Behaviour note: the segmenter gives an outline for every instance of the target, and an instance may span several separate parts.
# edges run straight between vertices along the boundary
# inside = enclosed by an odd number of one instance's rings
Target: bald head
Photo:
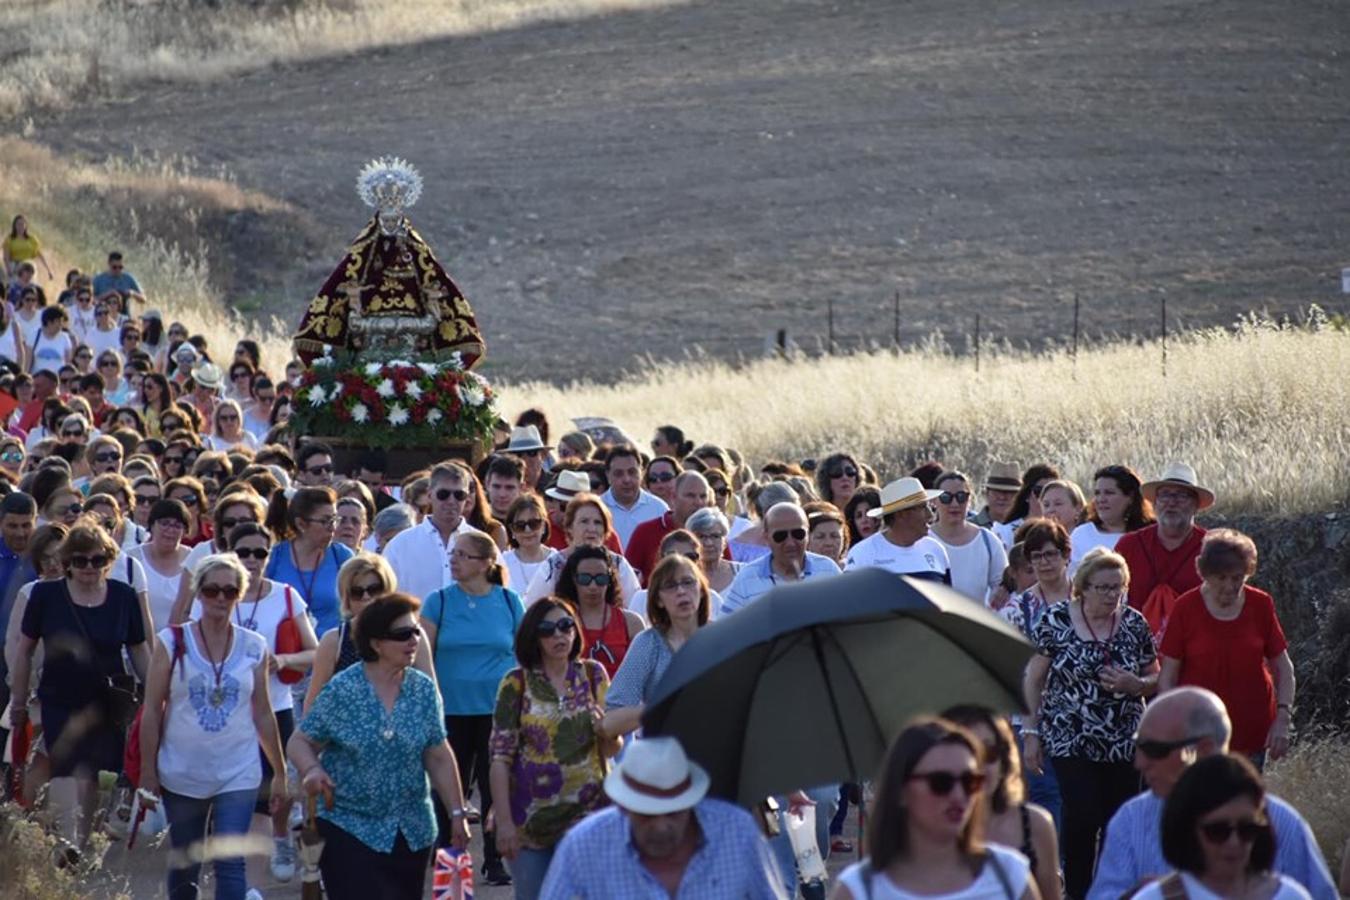
[[[702,474],[690,471],[679,475],[675,482],[675,490],[671,512],[676,525],[683,527],[689,516],[698,510],[713,505],[713,498],[711,488]]]
[[[1166,797],[1186,767],[1199,758],[1227,751],[1231,732],[1231,723],[1222,700],[1209,690],[1193,687],[1182,687],[1161,694],[1149,703],[1139,725],[1135,756],[1135,765],[1152,791],[1160,797]]]

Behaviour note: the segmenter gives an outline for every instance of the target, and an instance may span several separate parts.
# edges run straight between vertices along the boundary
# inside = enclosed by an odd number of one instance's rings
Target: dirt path
[[[890,340],[893,291],[901,292],[901,335],[908,341],[939,327],[960,335],[982,309],[987,334],[1023,340],[1067,335],[1072,295],[1083,295],[1085,331],[1142,332],[1157,327],[1157,289],[1165,289],[1176,321],[1226,324],[1255,304],[1286,311],[1312,300],[1337,305],[1350,206],[1349,18],[1333,0],[1262,2],[1019,0],[717,1],[435,43],[268,71],[209,86],[169,86],[38,122],[38,138],[65,150],[182,153],[235,170],[241,182],[291,200],[324,224],[332,249],[284,274],[315,285],[365,218],[350,186],[361,163],[379,153],[401,153],[422,168],[429,187],[414,217],[477,308],[488,335],[492,372],[553,377],[610,373],[640,352],[675,356],[693,341],[720,355],[759,351],[769,330],[787,326],[805,341],[825,332],[827,299],[835,297],[838,332]],[[303,296],[274,303],[290,319]]]

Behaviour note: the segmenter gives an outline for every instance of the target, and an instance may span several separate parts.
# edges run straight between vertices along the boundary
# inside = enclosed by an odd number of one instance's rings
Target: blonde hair
[[[1097,547],[1086,554],[1080,562],[1072,583],[1072,592],[1074,599],[1081,600],[1085,592],[1089,580],[1099,572],[1105,570],[1115,570],[1121,573],[1123,590],[1128,590],[1130,579],[1128,563],[1123,556],[1105,547]]]
[[[373,574],[380,579],[385,588],[384,593],[394,593],[397,589],[397,577],[391,566],[383,556],[361,551],[343,564],[338,573],[338,588],[339,608],[342,618],[349,619],[351,615],[348,599],[352,585],[356,578],[366,574]]]

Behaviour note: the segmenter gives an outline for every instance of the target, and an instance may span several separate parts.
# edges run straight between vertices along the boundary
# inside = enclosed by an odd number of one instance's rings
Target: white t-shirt
[[[896,574],[924,577],[944,581],[952,568],[945,547],[930,536],[924,536],[908,547],[901,547],[892,543],[882,531],[872,535],[852,547],[847,557],[845,570],[867,567],[881,568]]]
[[[236,447],[244,447],[255,452],[258,448],[258,440],[253,434],[246,430],[242,430],[238,439],[228,440],[212,435],[207,435],[207,442],[210,449],[216,451],[228,451]]]
[[[871,864],[867,861],[855,863],[843,871],[839,877],[840,882],[847,887],[855,900],[1006,900],[1010,897],[1019,899],[1025,892],[1030,873],[1029,861],[1020,852],[998,845],[990,844],[985,846],[990,855],[977,878],[964,890],[943,894],[914,894],[899,888],[882,872],[872,872],[870,879],[865,878],[865,870]],[[996,866],[1001,867],[1008,886],[1000,879]]]
[[[25,347],[31,347],[37,335],[41,329],[41,317],[40,310],[35,312],[31,318],[26,318],[21,311],[15,310],[14,320],[18,325]],[[32,371],[36,371],[35,367]]]
[[[1020,518],[1008,523],[996,523],[991,527],[994,533],[1003,543],[1006,549],[1010,549],[1015,542],[1015,532],[1025,520]]]
[[[97,317],[92,307],[86,312],[81,309],[77,303],[69,308],[70,324],[70,329],[80,342],[88,343],[88,334],[95,329]]]
[[[1302,885],[1287,876],[1276,873],[1280,883],[1270,900],[1310,900],[1310,894]],[[1194,876],[1184,872],[1180,874],[1188,900],[1223,900],[1222,896],[1210,890]],[[1153,881],[1133,895],[1132,900],[1162,900],[1161,878]]]
[[[74,342],[70,335],[63,331],[52,338],[39,331],[38,335],[27,344],[33,356],[30,366],[31,371],[35,372],[44,369],[56,372],[65,364],[68,353],[73,352]]]
[[[1007,553],[1001,541],[988,529],[980,528],[973,539],[962,545],[949,544],[936,534],[929,535],[947,551],[951,573],[952,587],[969,598],[984,603],[990,590],[998,586],[1007,565]]]
[[[522,599],[526,608],[538,600],[553,593],[562,570],[566,563],[566,559],[560,551],[549,558],[532,579]],[[620,592],[626,608],[626,599],[635,595],[641,590],[641,585],[635,571],[625,558],[611,552],[611,556],[618,573]]]
[[[17,328],[12,325],[0,332],[0,358],[7,359],[15,363],[19,362],[19,341],[21,334]]]
[[[120,352],[121,348],[120,336],[121,330],[119,325],[108,331],[103,331],[95,327],[90,329],[83,340],[93,352],[95,359],[104,352],[111,350],[116,350]]]
[[[523,595],[537,574],[558,551],[553,548],[546,547],[547,555],[541,560],[537,562],[528,562],[520,559],[515,549],[510,550],[502,555],[502,561],[508,573],[508,587]]]
[[[271,652],[275,652],[277,628],[287,617],[286,584],[274,581],[271,591],[256,604],[252,601],[252,594],[236,603],[234,623],[261,636]],[[269,688],[271,705],[274,712],[292,709],[294,704],[290,685],[284,684],[275,672],[270,675]],[[292,613],[296,616],[306,615],[307,607],[298,590],[290,588]],[[200,618],[202,611],[200,601],[194,598],[189,617],[194,620]]]
[[[1092,550],[1098,547],[1113,549],[1124,533],[1111,533],[1100,530],[1093,522],[1084,522],[1073,530],[1071,537],[1071,556],[1068,573],[1072,577],[1082,559]]]
[[[171,576],[163,575],[147,561],[145,544],[125,553],[143,565],[148,594],[148,601],[153,625],[157,628],[168,625],[173,606],[177,599],[182,578],[185,577],[186,568]]]

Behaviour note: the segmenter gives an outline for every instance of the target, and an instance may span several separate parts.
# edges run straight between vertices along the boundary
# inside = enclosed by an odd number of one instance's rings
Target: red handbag
[[[296,653],[304,649],[299,627],[294,617],[291,586],[285,585],[285,594],[287,609],[286,618],[277,625],[274,654],[278,655]],[[302,680],[305,673],[301,670],[283,667],[278,669],[277,676],[283,684],[295,684]]]

